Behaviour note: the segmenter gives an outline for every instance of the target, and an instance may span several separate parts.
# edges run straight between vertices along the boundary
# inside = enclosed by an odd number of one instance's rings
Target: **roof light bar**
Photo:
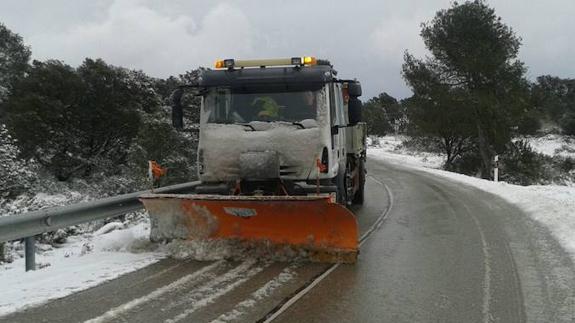
[[[304,57],[281,58],[273,59],[266,59],[244,60],[227,59],[223,60],[217,60],[215,63],[215,68],[219,69],[224,68],[232,68],[236,67],[240,68],[247,67],[255,67],[278,66],[288,66],[292,65],[301,66],[306,66],[317,65],[317,59],[314,57],[306,56]]]
[[[300,65],[302,64],[302,60],[301,57],[294,57],[292,58],[291,59],[291,65]]]

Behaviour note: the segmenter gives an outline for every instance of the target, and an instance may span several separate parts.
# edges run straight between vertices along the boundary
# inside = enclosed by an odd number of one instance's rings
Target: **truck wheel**
[[[346,198],[346,204],[347,206],[351,206],[353,204],[354,192],[353,193],[354,188],[353,177],[351,172],[352,170],[352,164],[349,160],[346,166],[345,177]]]
[[[337,192],[336,199],[337,203],[344,205],[347,205],[347,199],[346,178],[346,174],[344,170],[342,173],[341,168],[336,177],[336,180]]]
[[[359,180],[359,187],[354,196],[353,200],[353,204],[363,204],[364,202],[364,192],[365,180],[366,176],[364,160],[360,159],[358,164]]]

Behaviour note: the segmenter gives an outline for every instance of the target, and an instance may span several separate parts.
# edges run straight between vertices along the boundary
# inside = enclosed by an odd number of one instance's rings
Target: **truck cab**
[[[286,59],[242,60],[229,59],[216,61],[215,70],[206,70],[201,73],[196,84],[191,86],[201,98],[200,127],[198,154],[198,175],[202,184],[195,190],[202,194],[233,195],[294,195],[331,194],[340,204],[362,203],[365,178],[365,124],[361,122],[361,84],[355,80],[342,80],[337,78],[337,73],[329,63],[312,57],[295,57]],[[181,127],[181,103],[174,102],[174,124]],[[181,93],[176,98],[181,98]]]

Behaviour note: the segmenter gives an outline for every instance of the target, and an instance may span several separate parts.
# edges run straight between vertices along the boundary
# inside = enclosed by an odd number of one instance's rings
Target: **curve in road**
[[[354,265],[339,265],[274,263],[249,260],[238,262],[225,261],[207,262],[166,260],[90,289],[0,319],[11,322],[113,322],[254,322],[274,318],[274,322],[507,322],[573,322],[575,305],[575,271],[571,260],[546,230],[504,201],[488,193],[423,172],[370,159],[365,205],[356,210],[361,234],[368,232],[384,212],[389,209],[385,222],[362,246],[358,263]],[[295,294],[314,282],[323,273],[324,277],[293,302]],[[280,304],[292,304],[278,312]],[[390,196],[382,184],[391,190]]]

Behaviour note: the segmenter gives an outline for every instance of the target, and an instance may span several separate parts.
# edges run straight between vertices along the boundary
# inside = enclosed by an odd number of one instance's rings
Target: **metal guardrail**
[[[49,208],[21,214],[11,215],[0,217],[0,242],[12,241],[25,238],[25,244],[26,270],[34,270],[35,264],[34,260],[35,250],[34,244],[36,235],[79,224],[118,216],[144,208],[137,197],[152,191],[141,191],[132,193],[86,202],[66,206]],[[200,182],[191,182],[154,189],[153,193],[182,193],[192,191]]]

